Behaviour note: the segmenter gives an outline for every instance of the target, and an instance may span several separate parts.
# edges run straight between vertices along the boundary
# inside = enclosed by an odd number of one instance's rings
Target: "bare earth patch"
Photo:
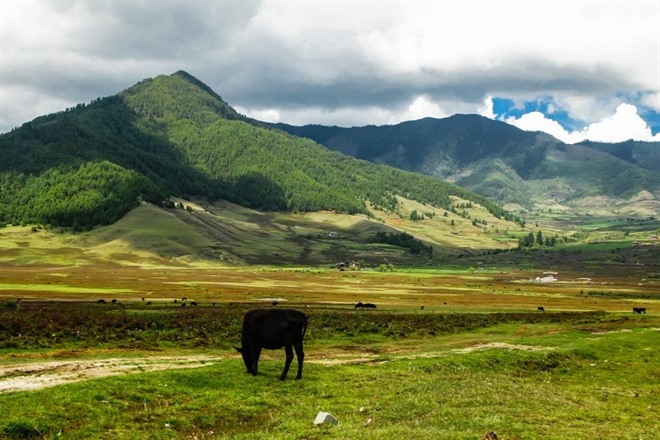
[[[95,378],[124,374],[171,369],[194,368],[205,366],[218,360],[219,357],[206,356],[195,356],[175,357],[169,356],[141,358],[118,358],[83,360],[53,361],[36,363],[16,364],[9,366],[0,367],[0,393],[18,391],[32,390]]]
[[[479,344],[468,347],[457,349],[451,350],[456,353],[467,353],[489,349],[521,350],[526,351],[537,351],[552,350],[552,347],[537,346],[517,344],[502,343],[498,342],[492,342],[494,343]]]
[[[36,362],[14,364],[7,366],[0,366],[0,393],[34,390],[91,379],[117,375],[175,369],[196,368],[211,365],[219,360],[238,357],[234,355],[228,357],[201,355],[199,356],[159,356],[136,358],[109,358],[85,360],[75,360]],[[311,354],[305,362],[327,366],[362,363],[373,363],[381,356],[368,353],[353,353],[349,355],[336,353],[331,357]],[[451,353],[470,353],[476,351],[491,349],[520,350],[532,351],[551,350],[552,347],[534,346],[494,342],[485,344],[479,344],[463,348],[451,349]],[[443,350],[425,353],[395,354],[399,358],[425,358],[440,357],[448,353]],[[275,355],[266,355],[265,358],[275,359]]]

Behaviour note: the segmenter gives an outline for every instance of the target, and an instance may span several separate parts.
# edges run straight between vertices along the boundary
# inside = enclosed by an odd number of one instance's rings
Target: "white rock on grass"
[[[313,424],[318,426],[323,424],[334,425],[338,423],[338,422],[336,417],[329,413],[323,412],[322,411],[317,414]]]

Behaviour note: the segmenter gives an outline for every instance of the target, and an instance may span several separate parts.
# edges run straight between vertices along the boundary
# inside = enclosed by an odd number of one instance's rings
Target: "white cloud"
[[[394,112],[388,111],[380,107],[351,107],[329,108],[314,107],[296,108],[257,108],[234,106],[237,111],[250,117],[267,122],[275,123],[280,122],[299,126],[315,124],[346,127],[361,126],[372,124],[379,125],[391,124],[394,120],[399,121]]]
[[[568,142],[570,135],[559,123],[546,117],[543,113],[536,111],[534,112],[526,113],[519,118],[511,117],[504,121],[526,131],[541,131],[547,133],[564,142]]]
[[[492,119],[496,119],[496,115],[494,114],[493,107],[493,101],[491,96],[489,96],[484,99],[483,105],[477,109],[476,113],[487,118]]]
[[[519,118],[511,117],[504,121],[526,131],[543,131],[566,143],[575,143],[587,140],[602,142],[623,142],[631,139],[641,141],[660,141],[660,134],[653,135],[651,130],[646,123],[639,115],[635,106],[623,103],[619,105],[613,115],[606,117],[600,121],[592,123],[582,130],[569,132],[558,123],[548,118],[540,112],[533,112],[525,114]]]
[[[660,90],[657,91],[649,93],[644,96],[641,101],[642,103],[650,108],[655,110],[655,111],[660,113]],[[660,76],[658,81],[660,82]],[[660,89],[660,83],[658,88]]]
[[[60,102],[71,104],[114,93],[142,79],[183,69],[200,78],[232,105],[249,109],[268,109],[265,116],[291,122],[355,125],[388,123],[401,120],[406,114],[413,118],[471,112],[493,117],[489,96],[506,97],[523,103],[541,95],[552,97],[558,109],[587,124],[599,122],[613,114],[622,96],[637,96],[638,108],[660,110],[660,12],[655,1],[613,1],[573,0],[570,5],[546,0],[457,1],[255,2],[204,1],[112,2],[3,0],[0,4],[0,69],[3,100],[0,106],[0,133],[33,118]],[[538,32],[541,24],[549,32]]]
[[[441,118],[449,116],[448,114],[441,109],[439,105],[431,101],[425,96],[418,96],[410,103],[405,112],[393,115],[389,122],[390,124],[394,124],[406,121],[422,119],[426,117]]]
[[[591,124],[579,133],[579,136],[593,141],[612,142],[616,142],[625,141],[631,139],[645,141],[660,141],[660,134],[653,136],[651,130],[643,119],[639,115],[635,106],[628,104],[622,104],[617,107],[615,114],[598,122]]]

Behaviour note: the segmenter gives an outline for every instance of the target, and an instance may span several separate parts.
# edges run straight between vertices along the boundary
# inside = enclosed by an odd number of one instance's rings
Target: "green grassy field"
[[[660,429],[657,417],[660,358],[657,350],[658,316],[623,316],[612,314],[509,314],[446,318],[442,315],[396,314],[311,309],[303,380],[278,381],[284,353],[273,352],[264,357],[258,377],[247,375],[239,357],[227,346],[235,341],[242,311],[224,307],[217,312],[218,326],[206,325],[209,314],[191,310],[142,339],[157,338],[135,350],[137,336],[119,330],[104,342],[76,332],[71,320],[71,335],[56,341],[34,329],[33,347],[2,355],[5,361],[11,357],[15,372],[21,362],[49,359],[68,360],[74,352],[77,358],[116,355],[157,357],[174,352],[180,355],[206,353],[211,358],[200,368],[144,372],[92,379],[31,391],[0,393],[3,416],[0,429],[1,438],[159,438],[257,438],[261,439],[322,438],[342,439],[361,438],[477,439],[494,430],[500,439],[654,438]],[[313,426],[314,417],[320,410],[332,413],[340,422],[333,426]],[[207,328],[205,343],[195,342],[201,336],[182,329],[194,322]],[[178,324],[183,340],[176,344],[167,339]],[[215,337],[227,338],[213,349]]]
[[[35,227],[0,228],[0,438],[153,439],[235,438],[240,439],[479,439],[494,431],[499,439],[637,439],[658,437],[660,359],[657,348],[660,332],[660,247],[648,237],[657,233],[657,221],[598,220],[569,222],[547,211],[524,230],[488,217],[486,224],[471,221],[486,214],[475,206],[465,216],[437,211],[432,218],[414,222],[403,213],[378,213],[378,218],[320,213],[304,214],[260,213],[228,204],[208,205],[190,203],[190,209],[164,210],[147,205],[136,209],[116,224],[77,234]],[[278,381],[284,353],[271,351],[263,357],[258,377],[249,376],[232,346],[239,343],[242,314],[252,308],[273,306],[302,309],[310,316],[303,380]],[[368,242],[377,230],[406,231],[434,246],[434,259],[411,255],[404,248]],[[569,238],[559,246],[514,252],[501,250],[517,246],[517,236],[539,230]],[[313,426],[318,411],[332,412],[340,422],[334,426]],[[336,261],[359,260],[361,270],[336,271]],[[376,303],[378,310],[360,311],[352,308],[357,301]],[[425,213],[431,208],[403,201],[403,208]],[[556,283],[535,281],[546,272],[557,274]],[[647,307],[647,314],[632,314],[632,307]]]

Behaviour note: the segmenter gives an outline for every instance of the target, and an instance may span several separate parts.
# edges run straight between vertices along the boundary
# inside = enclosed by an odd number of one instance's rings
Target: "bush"
[[[23,420],[19,420],[17,421],[12,421],[5,425],[1,432],[5,436],[12,439],[27,439],[34,438],[43,437],[43,434],[34,426],[30,422]]]

